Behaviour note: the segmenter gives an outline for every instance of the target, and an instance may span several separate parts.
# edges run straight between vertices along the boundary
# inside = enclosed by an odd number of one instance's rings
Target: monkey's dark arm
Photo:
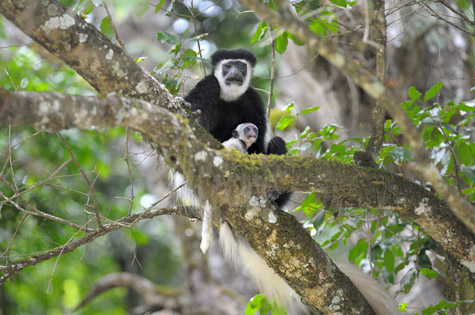
[[[282,155],[287,153],[286,144],[284,140],[280,137],[276,136],[271,139],[268,145],[267,152],[267,154],[271,154]],[[281,207],[286,204],[286,203],[289,199],[291,195],[291,192],[285,192],[281,194],[280,193],[276,191],[272,190],[268,192],[268,198],[272,200],[276,200],[274,201]]]
[[[220,95],[220,89],[219,84],[217,80],[213,75],[209,75],[201,80],[188,94],[184,99],[191,104],[191,109],[193,112],[198,110],[202,112],[201,113],[198,118],[198,122],[207,130],[212,130],[214,124],[216,123],[215,110],[213,110],[217,105],[219,101]]]
[[[278,137],[276,136],[271,139],[268,145],[267,152],[267,154],[271,154],[282,155],[287,153],[286,144],[284,140],[280,137]]]

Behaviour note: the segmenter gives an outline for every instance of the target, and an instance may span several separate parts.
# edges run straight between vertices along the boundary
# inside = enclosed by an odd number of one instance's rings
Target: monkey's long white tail
[[[200,247],[204,255],[209,248],[212,242],[212,215],[211,208],[208,201],[206,200],[203,207],[202,207],[199,199],[187,185],[185,185],[186,180],[182,174],[172,169],[171,169],[168,176],[169,183],[172,188],[176,190],[177,201],[185,206],[189,206],[196,207],[203,211],[202,216],[202,231],[201,235],[202,237]]]
[[[260,292],[266,296],[268,300],[272,302],[274,298],[279,306],[292,308],[292,295],[296,296],[292,289],[288,286],[284,280],[278,276],[256,252],[243,240],[236,240],[229,226],[226,222],[221,222],[219,234],[219,241],[223,254],[228,262],[235,268],[237,267],[238,254],[240,256],[242,264],[248,273],[251,279],[258,288]]]

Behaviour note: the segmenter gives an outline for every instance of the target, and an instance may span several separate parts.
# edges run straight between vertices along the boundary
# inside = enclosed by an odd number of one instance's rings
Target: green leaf
[[[339,241],[335,242],[330,246],[329,247],[330,250],[336,250],[334,249],[338,248],[339,244]]]
[[[347,1],[345,0],[330,0],[330,2],[340,7],[345,8],[347,7]]]
[[[402,278],[400,281],[400,284],[402,288],[401,291],[405,293],[408,293],[412,287],[416,278],[416,273],[413,271],[415,270],[409,270]]]
[[[470,112],[475,111],[475,106],[471,106],[464,103],[461,103],[457,105],[456,104],[455,109],[456,109],[467,112]]]
[[[94,3],[92,1],[88,0],[87,0],[84,5],[82,12],[84,15],[88,15],[92,12],[95,7]]]
[[[364,255],[368,249],[370,247],[369,246],[365,239],[359,239],[357,243],[349,252],[349,253],[348,257],[349,261],[353,261],[359,256],[363,254]]]
[[[292,109],[293,109],[294,105],[294,103],[293,102],[289,103],[283,110],[287,113],[290,114]]]
[[[176,36],[167,32],[158,32],[156,37],[159,42],[163,43],[176,44],[180,42],[179,38]]]
[[[288,39],[287,32],[284,32],[278,36],[275,40],[275,47],[276,51],[280,54],[283,54],[286,50],[288,43]]]
[[[264,295],[258,294],[251,299],[247,305],[247,306],[244,312],[245,315],[251,315],[255,314],[258,310],[261,310],[261,313],[266,312],[265,314],[269,312],[271,308],[269,303]]]
[[[425,93],[424,97],[424,101],[426,102],[436,96],[439,92],[442,87],[442,82],[438,82],[433,86]]]
[[[395,234],[399,233],[403,231],[405,227],[404,225],[396,224],[388,226],[387,225],[386,230],[387,230],[391,232],[391,234]]]
[[[166,0],[160,0],[158,4],[156,5],[155,9],[155,13],[158,13],[161,9]]]
[[[332,144],[330,149],[330,153],[341,153],[339,154],[345,153],[346,149],[346,146],[342,144]]]
[[[456,303],[451,303],[444,300],[440,300],[440,302],[436,305],[435,306],[431,305],[426,309],[421,311],[423,315],[428,315],[436,313],[436,312],[457,307],[460,302]]]
[[[250,39],[250,43],[252,43],[256,42],[256,41],[261,39],[265,34],[267,30],[267,24],[264,20],[263,22],[259,24],[251,40]]]
[[[396,147],[390,152],[390,156],[396,161],[400,163],[404,161],[412,161],[413,159],[412,152],[408,149],[404,147]]]
[[[100,28],[102,32],[103,33],[110,39],[112,39],[114,36],[114,32],[110,18],[108,16],[104,18],[101,23]]]
[[[300,39],[300,38],[295,35],[291,33],[288,33],[288,38],[292,40],[293,41],[295,45],[299,46],[303,46],[305,43],[306,42]]]
[[[408,91],[408,93],[409,97],[413,100],[419,100],[422,95],[414,86],[411,86]]]
[[[384,266],[386,270],[390,273],[392,273],[394,270],[395,259],[393,254],[391,250],[389,249],[387,249],[384,253]]]
[[[318,19],[314,19],[316,20],[311,21],[309,25],[309,29],[314,33],[317,35],[321,36],[325,36],[327,34],[325,26]]]
[[[148,244],[149,240],[149,236],[145,233],[144,232],[137,229],[138,230],[133,229],[131,233],[133,238],[137,244],[142,246]]]
[[[380,246],[376,246],[371,249],[371,262],[375,262],[378,258],[382,251],[381,247]]]
[[[284,115],[279,121],[277,125],[277,129],[282,130],[284,130],[286,128],[293,122],[294,118],[295,117],[288,115]]]
[[[314,106],[316,107],[307,108],[303,110],[299,113],[296,115],[302,115],[311,113],[316,111],[321,107],[319,106]]]
[[[458,151],[458,158],[459,156],[461,162],[465,165],[470,166],[474,164],[474,157],[472,153],[471,149],[469,145],[465,143],[461,143],[458,147],[457,153]]]
[[[462,165],[462,171],[466,177],[470,179],[473,182],[475,182],[475,166],[468,166]]]
[[[438,274],[434,270],[426,268],[419,268],[420,272],[426,277],[430,279],[434,279],[438,277]]]
[[[319,228],[324,221],[325,219],[325,211],[321,211],[312,219],[312,223],[315,228]]]
[[[402,312],[406,312],[407,307],[407,303],[401,303],[398,308],[398,310]]]

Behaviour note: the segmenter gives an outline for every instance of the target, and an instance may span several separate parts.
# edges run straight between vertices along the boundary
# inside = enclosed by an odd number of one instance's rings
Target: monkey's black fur
[[[239,124],[248,122],[256,125],[259,131],[258,137],[256,141],[248,150],[249,153],[277,154],[287,154],[285,142],[281,137],[273,137],[267,145],[265,142],[266,134],[270,132],[267,128],[267,121],[265,105],[257,91],[249,85],[243,94],[233,101],[226,101],[221,98],[221,88],[218,80],[215,75],[223,70],[216,68],[222,60],[234,60],[238,59],[247,61],[250,65],[251,69],[246,69],[244,76],[250,76],[253,68],[257,60],[254,54],[244,49],[228,50],[222,49],[214,53],[211,57],[211,62],[213,73],[202,79],[189,93],[184,99],[191,104],[192,111],[202,111],[197,121],[214,136],[218,141],[222,142],[227,140],[232,137],[232,132]],[[290,193],[283,193],[276,201],[280,207],[289,199]]]

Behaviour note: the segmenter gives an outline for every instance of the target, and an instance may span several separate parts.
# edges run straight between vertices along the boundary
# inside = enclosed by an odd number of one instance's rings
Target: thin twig
[[[20,221],[12,237],[11,238],[6,250],[5,251],[5,252],[0,255],[0,261],[4,256],[6,259],[6,265],[8,265],[8,258],[9,258],[8,254],[11,247],[15,238],[19,231],[21,227],[28,215],[26,212]]]
[[[111,14],[105,1],[103,1],[103,5],[106,11],[107,15],[109,18],[112,28],[113,28],[115,37],[120,46],[125,50],[125,47],[120,38],[119,33],[116,27],[114,22],[113,21]]]
[[[132,212],[134,195],[134,187],[133,182],[130,165],[129,161],[128,152],[129,141],[130,131],[128,127],[126,129],[126,140],[124,152],[124,160],[127,166],[128,173],[130,186],[131,188],[131,195],[130,200],[131,200],[129,208],[129,216]]]
[[[94,204],[94,209],[96,216],[96,218],[99,228],[103,227],[100,219],[100,215],[98,211],[98,203],[92,186],[84,171],[80,165],[76,158],[72,152],[69,146],[66,142],[64,138],[62,136],[60,132],[57,132],[58,136],[59,136],[74,162],[80,171],[82,175],[90,190],[90,193],[92,196]]]
[[[5,201],[9,203],[17,209],[27,214],[41,217],[67,225],[79,230],[84,229],[84,227],[76,224],[64,219],[55,216],[41,211],[38,209],[28,204],[26,204],[26,206],[31,209],[29,210],[21,207],[18,203],[13,200],[14,196],[10,198],[5,195],[0,191],[0,197],[4,198]],[[4,178],[0,178],[1,181],[10,184],[2,179]],[[24,202],[25,201],[21,198],[20,197],[20,201]]]

